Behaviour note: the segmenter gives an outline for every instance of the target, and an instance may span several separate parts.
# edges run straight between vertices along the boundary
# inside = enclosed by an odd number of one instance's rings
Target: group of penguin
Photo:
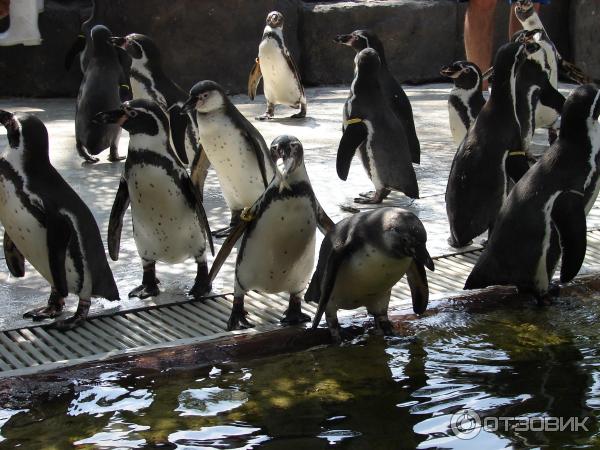
[[[68,66],[79,53],[83,77],[76,104],[76,144],[79,155],[89,164],[98,161],[96,155],[109,147],[111,161],[119,161],[117,146],[121,128],[129,131],[129,148],[108,224],[108,252],[113,261],[118,259],[124,214],[131,205],[134,240],[143,265],[143,282],[128,295],[143,298],[160,294],[155,262],[178,263],[194,257],[198,274],[188,295],[200,300],[210,293],[215,276],[238,241],[233,308],[226,327],[230,330],[252,327],[243,304],[246,292],[289,293],[289,305],[281,322],[293,325],[311,320],[301,309],[302,292],[305,300],[319,304],[312,326],[317,327],[324,313],[334,341],[342,340],[336,310],[365,306],[374,319],[376,333],[393,333],[387,312],[392,288],[406,273],[415,313],[422,314],[428,306],[427,269],[435,270],[426,246],[427,234],[421,221],[409,211],[389,206],[361,212],[334,224],[316,199],[304,164],[302,143],[294,136],[280,135],[268,147],[262,136],[232,103],[221,86],[212,80],[199,81],[186,95],[162,70],[159,50],[151,38],[137,33],[117,38],[99,21],[95,3],[91,17],[82,25],[82,34],[67,56]],[[451,130],[460,144],[452,166],[446,196],[453,246],[463,246],[487,228],[495,229],[465,288],[508,283],[542,298],[545,293],[562,253],[561,282],[575,277],[585,253],[585,217],[600,187],[595,160],[600,144],[597,134],[598,91],[590,85],[581,86],[565,101],[555,88],[557,54],[529,1],[521,0],[518,6],[526,30],[498,51],[493,68],[491,97],[485,102],[481,93],[482,74],[475,65],[461,61],[441,70],[456,82],[449,101]],[[4,250],[10,274],[22,278],[26,258],[52,286],[47,305],[25,313],[35,321],[60,316],[69,292],[80,296],[77,311],[72,317],[52,324],[63,331],[85,322],[93,296],[116,300],[119,296],[96,221],[85,203],[50,164],[47,129],[35,115],[0,111],[0,122],[7,128],[8,146],[0,156],[0,220],[5,228]],[[334,40],[356,50],[354,79],[343,112],[343,130],[336,162],[337,175],[345,181],[356,149],[376,190],[354,199],[359,203],[380,204],[393,189],[418,199],[419,191],[413,164],[420,163],[420,146],[408,97],[388,69],[382,42],[370,31],[358,30]],[[284,16],[275,10],[269,14],[248,84],[248,95],[253,99],[262,78],[268,109],[258,120],[272,119],[276,106],[282,104],[301,110],[293,118],[305,118],[308,106],[300,77],[283,39]],[[212,232],[202,203],[204,183],[209,166],[213,166],[232,217],[228,227]],[[561,133],[541,159],[530,168],[527,151],[536,124],[538,101],[550,108],[551,128],[561,113]],[[206,252],[214,253],[212,236],[226,238],[209,271]],[[325,236],[313,274],[317,227]]]

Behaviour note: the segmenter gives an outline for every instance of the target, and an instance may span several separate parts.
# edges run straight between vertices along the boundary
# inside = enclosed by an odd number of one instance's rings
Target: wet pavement
[[[335,172],[335,159],[342,128],[342,108],[348,92],[347,86],[308,88],[308,115],[304,120],[287,119],[295,110],[279,106],[274,121],[261,122],[251,119],[264,111],[264,97],[260,96],[253,103],[244,95],[233,96],[233,101],[261,132],[268,144],[280,134],[295,135],[303,143],[307,170],[317,197],[326,211],[335,222],[350,214],[341,210],[340,205],[360,206],[352,202],[357,193],[374,189],[358,158],[354,159],[347,182],[340,180]],[[429,250],[433,257],[455,252],[446,242],[448,231],[444,199],[446,183],[455,149],[450,133],[446,103],[451,84],[431,84],[405,88],[412,104],[417,131],[421,144],[421,165],[415,166],[421,198],[414,201],[399,193],[392,193],[383,205],[404,207],[418,215],[427,229]],[[39,115],[48,128],[50,137],[50,154],[52,163],[90,207],[98,223],[105,243],[109,216],[124,163],[108,163],[108,151],[101,154],[101,161],[94,165],[83,165],[75,150],[74,127],[74,99],[0,99],[0,109],[12,111],[29,111]],[[132,237],[131,216],[127,212],[123,229],[119,262],[109,261],[123,299],[119,302],[111,302],[101,299],[93,299],[91,314],[105,314],[112,311],[187,300],[186,293],[193,284],[196,270],[193,259],[174,265],[157,263],[157,275],[161,281],[161,295],[147,300],[127,299],[127,293],[140,283],[142,275],[141,263]],[[7,270],[2,250],[0,257],[0,329],[8,329],[31,325],[21,316],[26,310],[45,304],[49,290],[47,282],[27,263],[25,278],[13,278]],[[216,176],[211,169],[205,187],[205,206],[212,230],[228,225],[229,211],[221,194]],[[232,292],[235,249],[212,286],[215,293]],[[124,131],[120,144],[120,153],[126,155],[129,136]],[[543,149],[545,135],[539,132],[534,139],[536,149]],[[67,302],[69,313],[76,308],[76,296],[70,296]],[[600,225],[594,210],[588,221],[588,227]],[[5,129],[0,127],[0,146],[7,146]],[[563,84],[560,89],[566,95],[573,86]],[[220,248],[223,240],[215,240],[215,252]],[[319,246],[323,236],[317,233]]]

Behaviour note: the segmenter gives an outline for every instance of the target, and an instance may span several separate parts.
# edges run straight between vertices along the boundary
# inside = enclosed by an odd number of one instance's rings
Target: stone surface
[[[573,52],[573,61],[589,75],[595,80],[600,80],[600,59],[598,58],[600,45],[600,35],[599,31],[600,15],[600,0],[578,0],[571,2],[570,15],[570,29],[571,45]]]

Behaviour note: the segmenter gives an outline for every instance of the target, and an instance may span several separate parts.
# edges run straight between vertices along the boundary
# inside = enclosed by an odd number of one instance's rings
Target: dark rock
[[[570,33],[573,56],[573,62],[577,65],[595,80],[600,80],[600,60],[599,56],[600,40],[600,35],[598,26],[600,19],[600,2],[597,0],[580,0],[571,2],[570,15]]]
[[[301,28],[302,62],[302,70],[304,81],[309,84],[348,83],[352,80],[354,50],[332,42],[336,35],[349,33],[357,29],[371,28],[383,42],[389,66],[399,81],[415,80],[422,81],[439,78],[439,68],[448,62],[454,53],[457,36],[456,18],[457,12],[457,2],[445,0],[387,0],[383,1],[357,2],[350,1],[331,3],[305,4],[303,8]]]

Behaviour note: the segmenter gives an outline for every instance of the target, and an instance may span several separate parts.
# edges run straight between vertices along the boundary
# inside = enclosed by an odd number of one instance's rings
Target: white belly
[[[137,72],[139,76],[145,77],[150,87],[149,89],[146,84],[142,83],[132,76],[130,76],[130,81],[132,92],[133,99],[145,99],[154,101],[160,104],[163,108],[167,108],[166,100],[164,97],[155,87],[148,71],[142,67],[131,68]]]
[[[308,283],[314,265],[316,225],[316,219],[311,201],[306,197],[275,200],[260,218],[249,239],[245,240],[245,247],[237,269],[237,276],[244,289],[255,289],[266,292],[285,292],[296,293],[302,291]]]
[[[451,133],[455,144],[458,146],[462,141],[466,135],[467,130],[457,111],[453,107],[449,106],[448,108],[449,116],[449,121]]]
[[[146,165],[142,168],[134,166],[129,173],[128,184],[131,202],[132,219],[134,231],[134,238],[140,257],[150,260],[172,263],[181,262],[190,257],[200,257],[205,253],[206,245],[206,240],[203,228],[200,223],[195,212],[186,202],[180,190],[163,168]]]
[[[297,107],[302,97],[295,75],[290,68],[282,51],[274,39],[267,38],[260,43],[259,50],[259,57],[261,70],[263,78],[265,96],[269,102],[276,104],[282,104]]]
[[[255,153],[228,117],[223,114],[199,119],[199,136],[208,158],[215,169],[225,200],[231,209],[238,210],[251,206],[264,191],[265,187]],[[267,182],[271,182],[272,172],[267,163]]]
[[[402,277],[412,262],[412,258],[396,259],[385,254],[376,248],[369,245],[366,245],[342,263],[338,271],[336,281],[329,304],[329,308],[342,309],[354,309],[361,306],[377,309],[381,307],[387,308],[391,289]]]

